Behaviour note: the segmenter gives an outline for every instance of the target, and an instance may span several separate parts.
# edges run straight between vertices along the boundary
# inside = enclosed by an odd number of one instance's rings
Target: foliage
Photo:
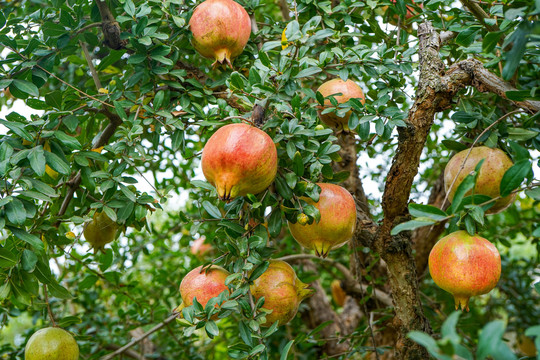
[[[537,100],[540,87],[539,2],[517,1],[490,4],[488,24],[499,23],[496,31],[485,26],[466,9],[447,1],[429,0],[415,17],[406,20],[407,6],[419,7],[405,0],[329,1],[289,0],[288,21],[276,1],[262,0],[239,0],[259,26],[242,54],[233,61],[234,69],[210,66],[213,60],[201,58],[190,44],[189,19],[199,0],[112,0],[107,4],[119,25],[124,48],[112,49],[104,44],[98,2],[71,0],[0,0],[0,109],[10,109],[0,121],[0,319],[2,327],[30,315],[33,321],[17,341],[0,343],[0,352],[11,359],[22,359],[24,343],[34,331],[48,322],[47,301],[58,325],[73,332],[86,359],[98,359],[130,341],[133,329],[147,331],[168,317],[181,301],[177,289],[183,276],[198,265],[212,263],[228,268],[231,293],[203,307],[196,304],[183,310],[183,321],[167,323],[159,336],[151,336],[150,356],[179,359],[278,358],[312,359],[320,356],[320,349],[327,341],[319,335],[327,324],[309,327],[309,307],[305,302],[290,326],[264,328],[263,302],[250,303],[249,284],[267,268],[269,259],[304,251],[288,234],[286,222],[295,222],[301,213],[316,222],[319,214],[304,198],[318,199],[320,189],[315,182],[341,183],[352,175],[333,166],[342,159],[336,133],[319,125],[317,109],[325,100],[315,89],[330,76],[356,80],[366,93],[366,105],[354,99],[326,110],[344,114],[353,109],[348,127],[356,132],[358,152],[374,162],[360,168],[362,179],[381,191],[398,141],[397,130],[406,128],[407,115],[414,100],[411,90],[417,85],[418,22],[430,20],[438,30],[458,32],[457,38],[442,47],[441,55],[447,65],[474,56],[498,76],[511,80],[520,90],[505,95],[512,100]],[[540,195],[532,168],[537,165],[540,146],[540,116],[519,112],[500,121],[514,107],[493,94],[467,89],[457,94],[458,107],[440,112],[425,148],[420,177],[413,186],[409,210],[414,219],[393,229],[396,233],[452,218],[451,226],[476,230],[508,252],[520,241],[534,255],[525,259],[509,255],[505,268],[507,277],[492,307],[473,313],[478,320],[470,329],[501,330],[499,322],[488,322],[505,311],[513,328],[529,320],[535,302],[514,300],[509,294],[530,288],[532,281],[517,283],[538,264]],[[255,104],[266,108],[264,129],[278,146],[279,170],[275,183],[265,192],[223,203],[200,172],[200,154],[208,138],[224,123],[250,121]],[[474,141],[508,151],[515,163],[501,186],[505,192],[528,186],[515,205],[503,213],[486,218],[481,204],[489,199],[464,198],[447,211],[423,204],[451,152],[471,145]],[[104,212],[121,226],[116,240],[94,255],[81,234],[96,212]],[[372,351],[368,325],[383,333],[392,310],[379,308],[374,323],[364,318],[346,338],[352,343],[345,357]],[[374,288],[384,286],[387,278],[376,270],[380,265],[378,255],[367,247],[362,250],[369,262],[361,274],[370,285],[362,302],[372,306]],[[306,283],[320,280],[324,289],[343,274],[332,264],[316,261],[317,271],[295,267],[300,279]],[[438,346],[444,350],[461,342],[454,329],[458,315],[451,315]],[[202,259],[189,251],[192,241],[203,235],[214,250]],[[368,196],[374,220],[383,217],[376,190]],[[339,263],[348,263],[351,250],[344,246],[329,255]],[[430,313],[431,303],[424,307],[436,329],[442,320]],[[430,297],[436,291],[428,278],[423,289]],[[441,299],[441,311],[449,314],[451,307]],[[397,14],[403,27],[390,26]],[[473,175],[462,188],[475,186]],[[23,102],[30,115],[20,110]]]

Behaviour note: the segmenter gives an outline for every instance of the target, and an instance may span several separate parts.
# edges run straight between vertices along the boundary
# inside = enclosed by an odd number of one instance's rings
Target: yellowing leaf
[[[104,88],[101,88],[97,91],[101,94],[108,94],[108,90]]]
[[[285,33],[286,31],[286,27],[285,27],[282,33],[281,39],[282,45],[282,50],[286,49],[289,45],[288,46],[288,41]]]

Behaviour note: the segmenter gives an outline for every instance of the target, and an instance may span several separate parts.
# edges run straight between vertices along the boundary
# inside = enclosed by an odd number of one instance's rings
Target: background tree
[[[84,359],[143,358],[174,359],[277,358],[380,358],[427,359],[428,354],[441,357],[475,351],[478,358],[513,356],[506,343],[516,351],[526,329],[540,346],[538,299],[532,284],[538,279],[540,190],[535,175],[540,147],[540,62],[538,1],[428,1],[421,4],[401,0],[239,1],[251,17],[252,35],[243,53],[233,61],[234,68],[215,67],[193,49],[188,22],[198,1],[2,0],[0,15],[0,105],[6,114],[0,121],[0,246],[1,352],[11,359],[23,359],[24,344],[37,329],[55,324],[74,333]],[[233,122],[246,122],[262,128],[275,140],[279,159],[278,177],[268,191],[223,203],[200,172],[201,149],[217,128]],[[436,287],[426,272],[428,253],[442,234],[463,227],[494,242],[503,257],[503,273],[496,291],[472,300],[470,312],[454,316],[452,296]],[[505,150],[516,164],[502,182],[506,192],[518,192],[516,203],[500,214],[485,216],[481,205],[472,197],[449,208],[441,174],[452,153],[480,144]],[[358,224],[349,245],[333,251],[323,260],[302,249],[291,237],[285,224],[303,213],[312,221],[319,215],[301,203],[300,197],[318,198],[317,182],[341,183],[355,198]],[[249,282],[266,269],[270,258],[290,261],[302,282],[310,283],[316,294],[301,304],[300,313],[288,326],[259,327],[260,309],[249,299]],[[180,280],[192,269],[211,262],[230,269],[233,293],[219,309],[189,310],[194,317],[175,322]],[[337,133],[321,125],[316,111],[324,99],[316,90],[324,81],[337,77],[356,81],[367,95],[365,105],[355,99],[334,108],[341,115],[353,110],[348,122],[353,134]],[[94,254],[81,234],[96,212],[103,213],[119,225],[115,240]],[[343,308],[329,300],[330,283],[338,278],[347,296]],[[189,251],[194,239],[205,236],[211,252]]]

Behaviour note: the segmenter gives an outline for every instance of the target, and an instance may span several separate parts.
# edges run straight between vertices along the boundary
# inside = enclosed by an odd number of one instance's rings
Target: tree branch
[[[120,39],[121,30],[118,23],[115,19],[107,4],[105,0],[95,0],[99,10],[102,20],[102,24],[101,28],[105,39],[104,44],[110,48],[116,50],[118,50],[124,47],[127,41]]]
[[[483,26],[491,32],[496,32],[500,31],[499,27],[497,25],[493,25],[486,23],[485,19],[486,19],[490,18],[488,14],[476,3],[470,0],[461,0],[461,3],[470,10],[470,11],[477,19]]]
[[[103,357],[99,360],[110,360],[117,356],[121,354],[149,336],[150,335],[158,331],[177,318],[178,314],[174,313],[174,314],[170,316],[140,336],[132,340],[132,341],[121,347],[117,350]]]
[[[453,83],[460,86],[471,85],[481,92],[491,92],[501,97],[514,103],[514,105],[526,110],[530,115],[540,111],[540,101],[533,100],[515,101],[508,99],[506,92],[519,90],[486,69],[481,62],[475,59],[467,59],[454,64],[446,73],[443,79],[443,83]]]

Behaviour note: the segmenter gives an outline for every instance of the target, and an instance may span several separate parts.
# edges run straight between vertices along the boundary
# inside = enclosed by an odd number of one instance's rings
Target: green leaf
[[[459,318],[462,313],[461,311],[454,311],[444,322],[441,328],[441,333],[444,338],[448,338],[454,343],[460,343],[460,338],[457,333],[456,328]]]
[[[9,250],[5,248],[1,247],[0,248],[0,267],[3,268],[10,268],[16,265],[18,260],[18,257]]]
[[[407,334],[407,337],[426,348],[427,351],[433,356],[439,359],[452,359],[448,356],[444,357],[441,357],[437,343],[432,337],[425,333],[418,331],[412,331]]]
[[[392,229],[391,234],[392,235],[396,235],[403,231],[408,230],[413,230],[417,228],[429,225],[433,225],[437,222],[433,220],[428,218],[417,218],[417,219],[409,221],[399,224]]]
[[[540,200],[540,187],[538,187],[528,190],[525,191],[525,194],[529,197],[535,200]]]
[[[478,346],[476,354],[478,360],[484,360],[487,356],[492,355],[497,352],[498,343],[500,342],[505,330],[505,325],[504,321],[500,320],[495,320],[485,325],[480,334],[479,339]]]
[[[482,47],[483,51],[487,53],[491,53],[499,41],[503,33],[501,32],[490,32],[484,36]]]
[[[509,139],[519,141],[526,141],[535,137],[539,134],[539,132],[531,130],[520,128],[508,128],[507,131],[509,135]]]
[[[28,81],[19,79],[13,79],[11,86],[13,86],[17,89],[23,92],[32,96],[39,97],[39,90],[36,85]]]
[[[5,206],[5,211],[7,218],[12,224],[19,225],[23,225],[26,220],[26,211],[24,206],[22,202],[17,198],[13,198],[11,202],[7,203]]]
[[[258,265],[251,273],[248,280],[250,282],[255,280],[261,276],[268,268],[270,263],[268,261],[264,261],[264,262]]]
[[[442,220],[448,216],[448,214],[442,210],[436,207],[429,205],[410,203],[408,207],[411,215],[415,217],[425,217],[430,218],[436,220]]]
[[[480,30],[478,27],[472,26],[468,28],[467,28],[460,32],[459,33],[455,40],[457,44],[467,47],[473,43],[476,37]]]
[[[208,320],[205,326],[205,329],[209,337],[212,338],[218,335],[219,335],[219,329],[216,324],[213,320]]]
[[[208,213],[210,215],[214,218],[219,219],[223,218],[222,217],[221,213],[217,207],[209,202],[210,201],[205,200],[202,204],[203,207]]]
[[[304,166],[301,153],[298,151],[296,151],[293,158],[293,170],[296,175],[300,177],[304,175]]]
[[[310,67],[299,72],[295,77],[296,78],[308,77],[309,76],[314,75],[322,71],[322,69],[318,67],[314,66],[315,67]]]
[[[284,179],[279,175],[275,178],[275,182],[276,188],[279,194],[285,199],[289,200],[292,198],[293,194],[291,190]]]
[[[208,190],[213,191],[211,190],[215,190],[214,186],[205,181],[197,180],[192,180],[191,183],[192,186]]]
[[[276,208],[272,213],[269,218],[268,223],[268,229],[271,237],[277,237],[281,231],[282,225],[282,216],[280,208]]]
[[[22,259],[22,266],[24,270],[28,272],[32,272],[34,269],[38,260],[37,255],[32,251],[28,249],[23,250]]]
[[[501,181],[500,186],[500,193],[502,197],[509,195],[513,190],[517,189],[522,182],[532,169],[532,166],[528,159],[523,159],[516,163],[506,171]]]
[[[442,143],[447,149],[457,151],[459,152],[460,151],[467,149],[467,146],[464,144],[460,144],[462,143],[452,140],[443,140]]]
[[[29,244],[36,250],[40,253],[44,250],[44,245],[42,241],[37,236],[27,233],[26,230],[22,230],[18,228],[10,226],[6,226],[16,237],[28,243]]]
[[[264,344],[259,344],[252,349],[249,354],[251,356],[255,355],[264,351],[266,347],[265,346]]]
[[[118,115],[123,120],[127,120],[127,115],[122,106],[120,102],[116,101],[113,101],[114,106],[116,111]]]
[[[287,360],[288,354],[291,348],[294,343],[294,340],[290,340],[283,348],[281,351],[281,353],[280,360]]]
[[[78,140],[74,137],[68,135],[62,131],[55,131],[55,136],[60,142],[71,150],[80,150],[82,147]]]
[[[478,171],[474,175],[468,174],[459,185],[456,191],[452,200],[452,203],[448,210],[448,213],[453,214],[460,206],[463,199],[468,192],[474,188]],[[477,164],[476,169],[478,170],[485,160],[483,159]]]
[[[0,11],[0,29],[4,27],[6,23],[6,18],[4,14]]]
[[[28,154],[27,158],[29,161],[32,169],[39,177],[43,176],[45,172],[46,162],[43,147],[40,145],[30,150]]]
[[[61,174],[65,175],[69,175],[70,171],[70,169],[69,165],[65,162],[60,157],[53,153],[45,150],[44,154],[46,159],[46,163],[54,170]]]
[[[23,124],[17,123],[10,121],[8,121],[0,120],[0,124],[5,126],[14,133],[18,135],[22,138],[31,142],[34,140],[32,136],[25,129]],[[12,114],[14,113],[9,113]]]

